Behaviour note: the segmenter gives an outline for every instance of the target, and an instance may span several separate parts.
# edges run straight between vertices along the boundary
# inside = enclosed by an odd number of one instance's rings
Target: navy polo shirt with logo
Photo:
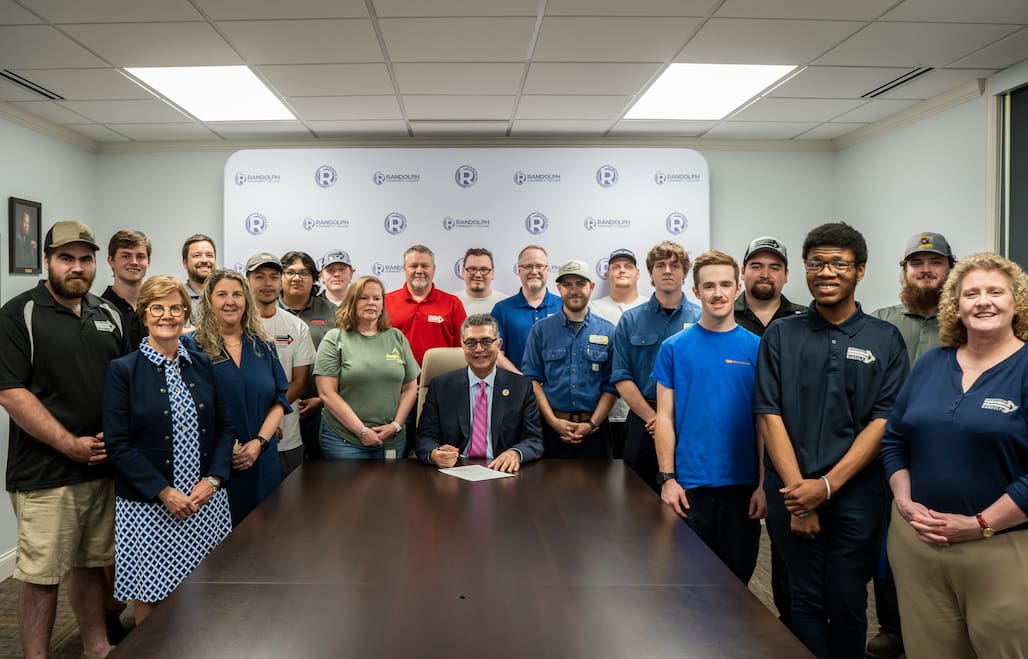
[[[0,310],[0,390],[25,388],[35,395],[56,420],[75,436],[92,436],[102,431],[102,398],[109,361],[130,351],[127,341],[100,305],[104,301],[90,293],[82,300],[80,317],[56,301],[41,281],[38,286],[11,299]],[[6,482],[7,491],[27,491],[68,485],[113,476],[108,465],[90,467],[76,462],[23,431],[12,419],[10,429]],[[33,350],[31,348],[23,311],[30,299],[33,304],[32,318]]]
[[[849,450],[858,434],[873,420],[887,418],[910,369],[903,338],[895,326],[865,314],[858,303],[856,312],[839,325],[833,324],[822,318],[813,302],[805,314],[783,318],[770,324],[762,337],[757,365],[753,414],[781,415],[795,451],[799,469],[805,478],[817,477],[829,471]],[[766,461],[768,472],[777,476],[771,461]]]

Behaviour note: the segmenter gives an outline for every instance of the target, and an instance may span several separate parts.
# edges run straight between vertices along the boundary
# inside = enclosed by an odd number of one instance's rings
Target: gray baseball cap
[[[349,255],[346,251],[339,249],[334,249],[325,253],[319,262],[319,271],[332,264],[343,264],[353,268],[353,265]]]
[[[271,253],[259,253],[250,257],[246,262],[245,271],[248,274],[264,266],[270,266],[276,269],[281,273],[284,269],[280,259]]]
[[[581,260],[572,259],[560,266],[556,280],[558,283],[563,277],[573,275],[578,276],[595,283],[594,277],[587,263]]]
[[[754,254],[761,252],[769,252],[778,256],[788,265],[787,251],[785,245],[775,237],[771,236],[762,236],[752,240],[748,246],[743,261],[744,265]]]
[[[921,232],[909,238],[906,244],[904,252],[904,262],[916,254],[925,252],[938,254],[946,257],[952,260],[954,256],[946,238],[942,234],[931,232]]]

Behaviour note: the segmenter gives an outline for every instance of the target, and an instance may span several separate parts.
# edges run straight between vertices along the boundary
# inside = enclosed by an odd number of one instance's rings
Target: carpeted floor
[[[0,659],[20,659],[22,655],[17,624],[17,582],[11,578],[0,583]],[[66,596],[65,589],[62,587],[51,647],[51,657],[58,659],[76,659],[81,656],[82,646],[75,620]],[[777,614],[771,595],[769,542],[765,531],[761,538],[761,548],[755,572],[749,584],[750,589],[768,609]],[[873,593],[869,587],[869,605],[868,609],[869,637],[878,631],[874,608]],[[133,626],[130,606],[121,616],[125,628],[129,629]]]

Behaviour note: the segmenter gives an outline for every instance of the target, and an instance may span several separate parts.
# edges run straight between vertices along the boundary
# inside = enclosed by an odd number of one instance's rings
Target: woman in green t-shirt
[[[399,330],[391,327],[384,306],[384,286],[378,278],[364,275],[352,283],[335,316],[336,328],[326,333],[318,349],[314,370],[319,395],[324,403],[320,444],[326,459],[375,459],[404,457],[406,444],[403,424],[417,399],[417,378],[420,372],[407,340]]]

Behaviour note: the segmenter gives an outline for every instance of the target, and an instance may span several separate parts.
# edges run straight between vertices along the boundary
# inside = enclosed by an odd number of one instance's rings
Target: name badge
[[[427,318],[428,322],[435,323],[443,323],[444,321],[443,316],[430,314]]]
[[[112,322],[105,320],[94,320],[94,324],[97,331],[108,332],[113,332],[115,328],[114,324]]]
[[[683,329],[687,329],[693,325],[695,323],[689,322],[684,322],[683,325]]]
[[[604,335],[590,334],[588,338],[589,343],[603,345],[609,345],[609,340],[608,336]]]

